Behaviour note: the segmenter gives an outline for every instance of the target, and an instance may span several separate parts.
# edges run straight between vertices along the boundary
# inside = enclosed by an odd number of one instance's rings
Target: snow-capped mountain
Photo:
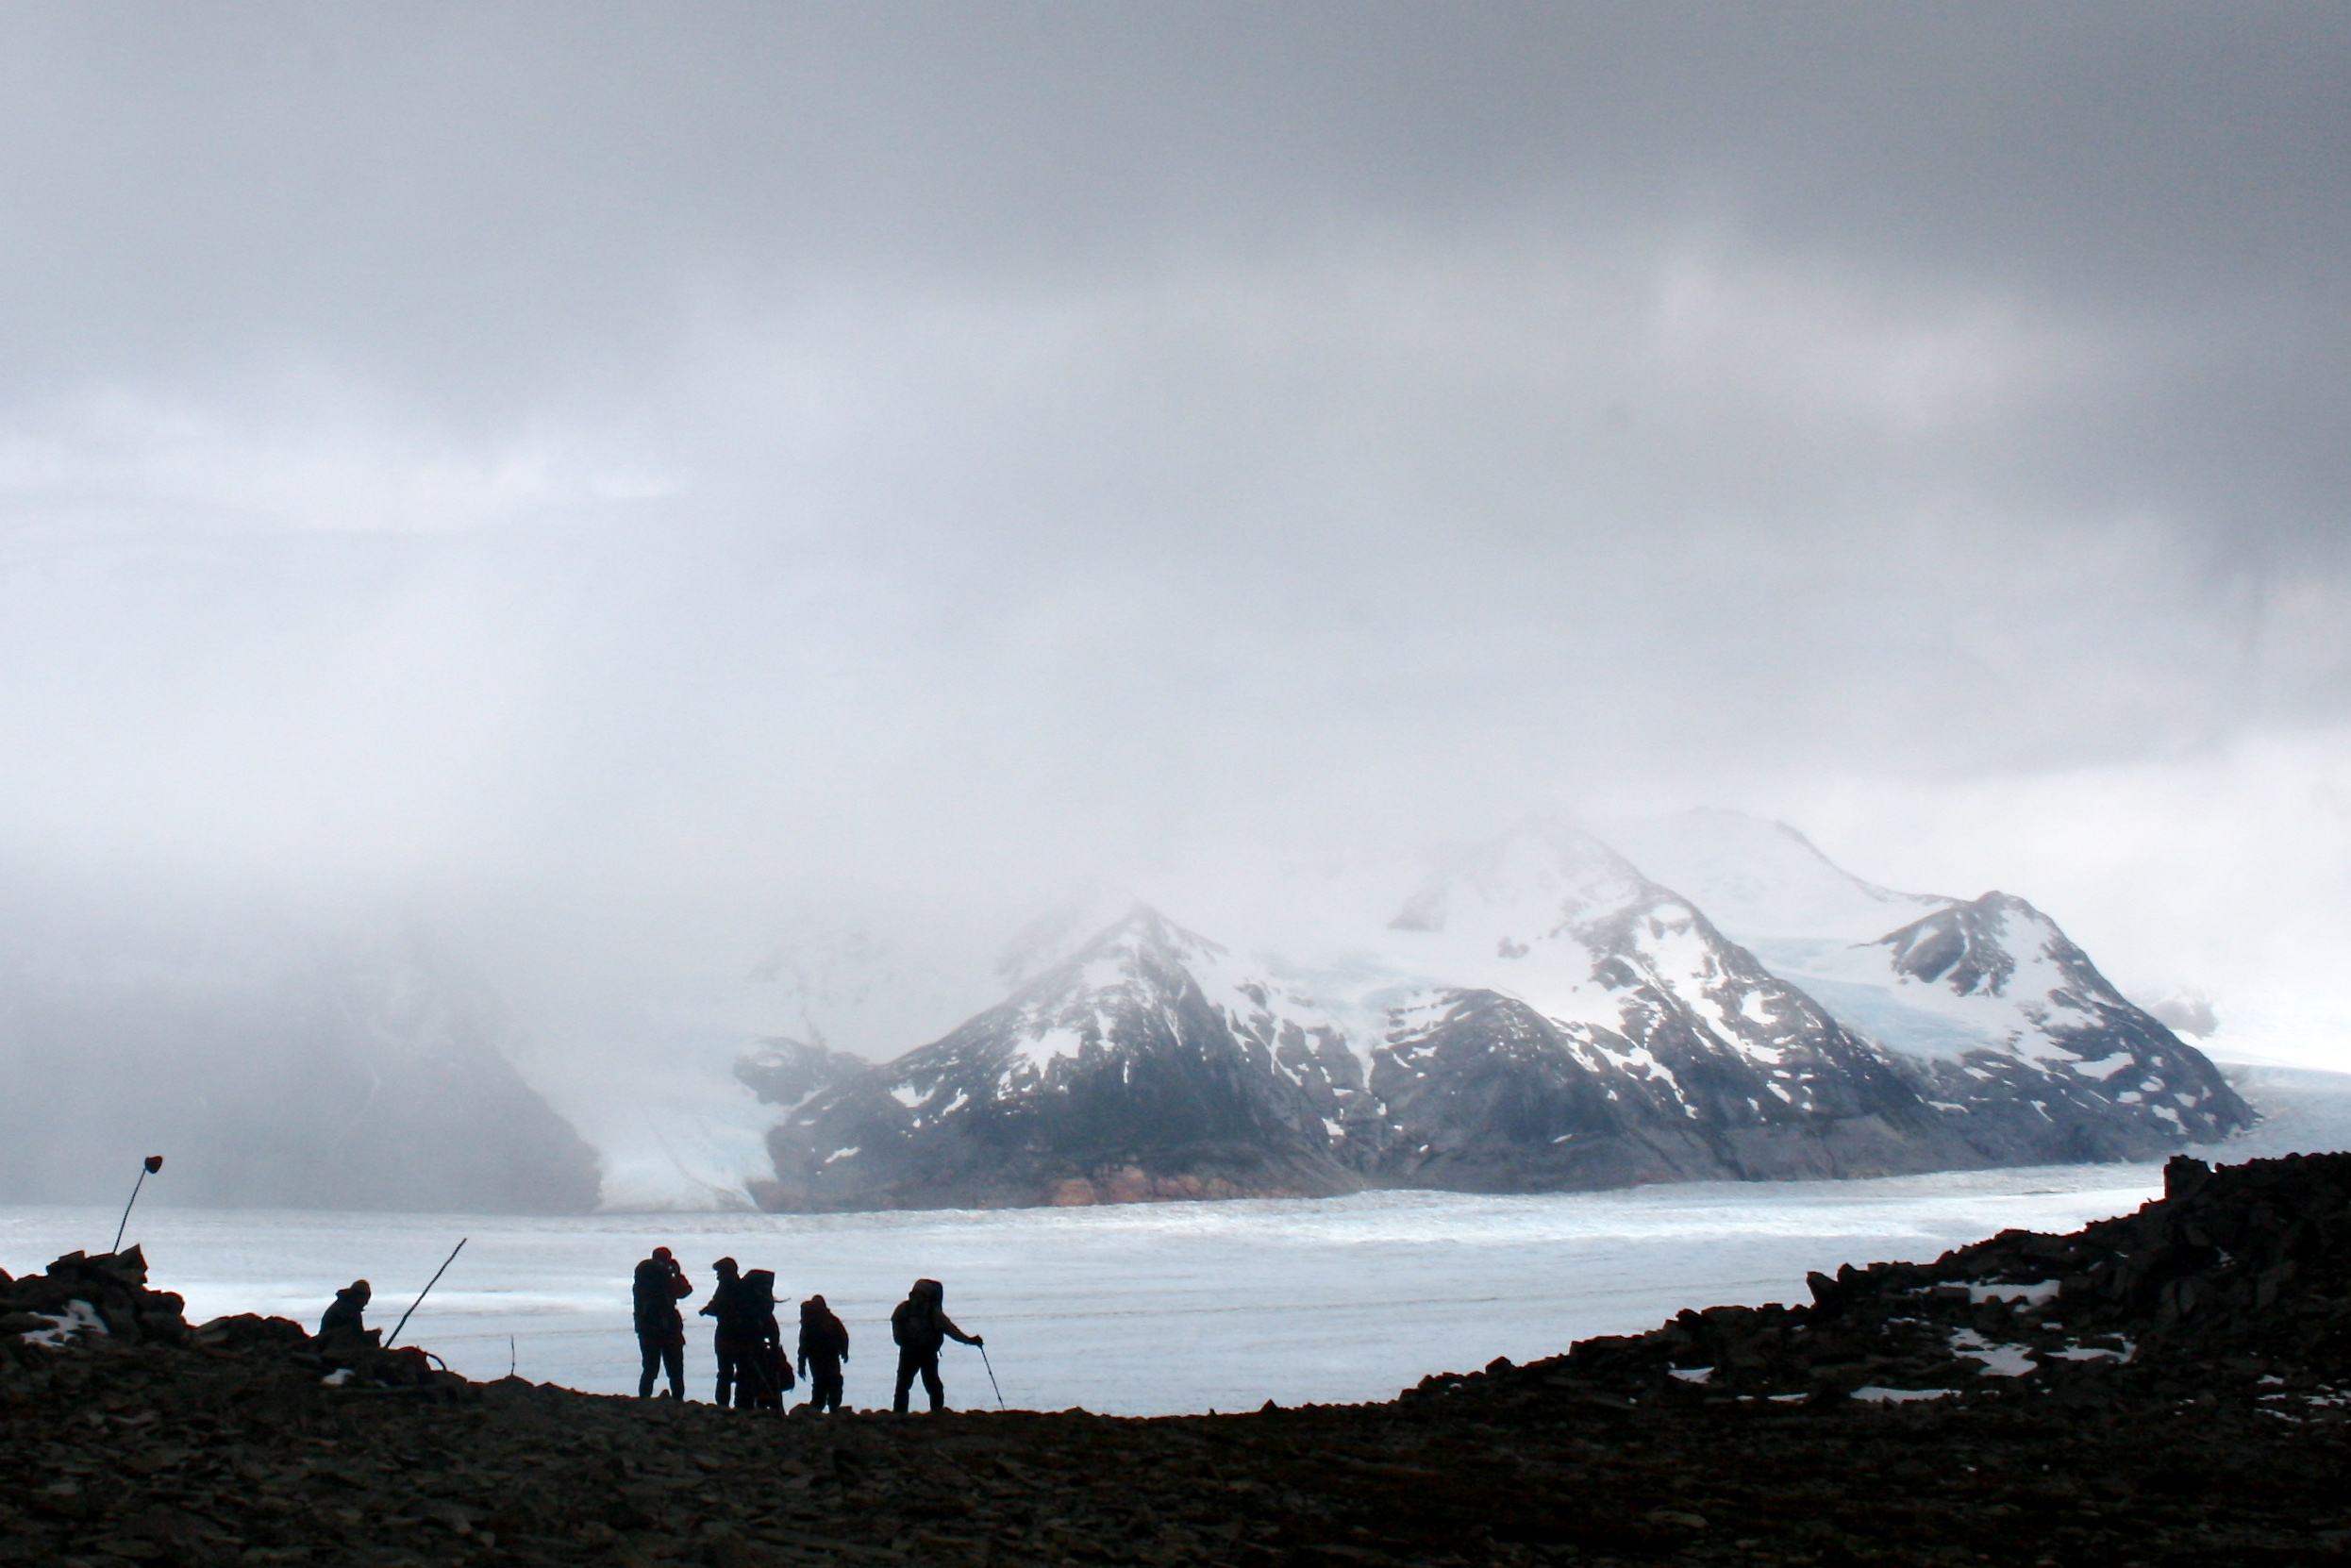
[[[2251,1114],[2204,1059],[2119,995],[2045,916],[2000,893],[1969,903],[1882,890],[1842,873],[1792,831],[1723,814],[1638,834],[1642,853],[1671,863],[1688,884],[1657,880],[1597,839],[1565,826],[1535,826],[1459,858],[1358,942],[1312,959],[1237,954],[1140,906],[942,1040],[879,1067],[788,1041],[745,1062],[741,1076],[786,1114],[768,1139],[777,1173],[759,1201],[784,1209],[1075,1203],[1161,1197],[1321,1194],[1366,1185],[1531,1192],[1684,1179],[1835,1176],[2152,1154],[2245,1126]],[[1730,910],[1729,935],[1700,906]]]
[[[1610,835],[1649,868],[1715,913],[1740,943],[1816,999],[1850,1029],[1896,1055],[1929,1100],[1962,1117],[1966,1138],[1998,1159],[2093,1159],[2145,1156],[2188,1141],[2212,1141],[2251,1124],[2252,1112],[2205,1057],[2116,991],[2051,919],[2022,899],[1994,891],[1974,900],[1889,892],[1843,873],[1792,828],[1722,810],[1618,826]]]
[[[1389,1009],[1370,1081],[1389,1135],[1376,1167],[1388,1180],[1480,1189],[1618,1185],[1633,1180],[1848,1176],[1978,1162],[1884,1057],[1720,933],[1698,909],[1590,836],[1563,827],[1534,827],[1480,850],[1426,886],[1392,923],[1384,956],[1396,971],[1426,977]]]
[[[769,1138],[777,1177],[759,1196],[775,1208],[809,1209],[1013,1205],[1142,1197],[1326,1194],[1361,1185],[1333,1152],[1343,1137],[1340,1117],[1361,1086],[1360,1063],[1328,1020],[1211,943],[1142,908],[939,1042],[878,1067],[842,1072],[837,1062],[775,1050],[746,1067],[745,1079],[780,1103],[809,1084]],[[806,1067],[806,1077],[762,1076],[768,1062]]]

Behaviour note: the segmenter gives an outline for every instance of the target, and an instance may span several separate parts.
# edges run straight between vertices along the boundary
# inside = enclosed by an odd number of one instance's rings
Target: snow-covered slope
[[[1540,824],[1460,856],[1410,897],[1395,918],[1312,958],[1239,954],[1140,907],[1086,942],[1057,941],[1012,995],[933,1043],[875,1069],[809,1046],[777,1045],[742,1075],[787,1114],[769,1139],[777,1173],[760,1201],[792,1209],[1334,1193],[1359,1184],[1530,1192],[1666,1180],[1850,1176],[2155,1154],[2244,1125],[2249,1113],[2207,1061],[2116,993],[2045,916],[2000,893],[1971,903],[1889,892],[1845,875],[1792,831],[1721,813],[1642,840],[1705,894],[1654,877],[1591,835]],[[1707,910],[1726,908],[1744,928],[1726,935]]]
[[[1696,909],[1582,833],[1541,827],[1486,847],[1432,880],[1387,927],[1366,926],[1363,944],[1311,966],[1240,956],[1141,908],[942,1041],[872,1071],[809,1073],[790,1052],[771,1099],[791,1110],[771,1139],[778,1177],[761,1200],[790,1209],[1330,1192],[1366,1183],[1502,1191],[1608,1186],[1652,1180],[1874,1174],[1981,1162],[1879,1054],[1716,932]]]
[[[1994,891],[1972,901],[1889,892],[1843,873],[1792,828],[1723,810],[1612,826],[1610,836],[1645,868],[1705,907],[1770,969],[1800,986],[1849,1028],[1904,1058],[1932,1101],[1966,1115],[1965,1135],[2002,1159],[2021,1142],[2051,1159],[2099,1159],[2148,1154],[2184,1140],[2212,1141],[2251,1123],[2252,1113],[2208,1059],[2116,991],[2051,919],[2022,899]]]
[[[1380,952],[1393,973],[1421,977],[1390,1012],[1372,1079],[1390,1134],[1377,1167],[1392,1179],[1478,1188],[1607,1185],[1643,1179],[1851,1175],[1975,1162],[1883,1058],[1720,933],[1697,909],[1589,836],[1563,826],[1533,826],[1476,851],[1425,886],[1393,923]]]
[[[1330,1021],[1219,947],[1140,908],[1012,994],[938,1042],[885,1065],[838,1078],[792,1110],[770,1136],[777,1177],[761,1200],[786,1209],[989,1206],[1169,1196],[1305,1195],[1341,1192],[1361,1184],[1332,1153],[1348,1100],[1361,1089],[1360,1062]]]

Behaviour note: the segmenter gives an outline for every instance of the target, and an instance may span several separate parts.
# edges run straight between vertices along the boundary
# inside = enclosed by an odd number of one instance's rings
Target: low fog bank
[[[0,1065],[9,1091],[0,1105],[0,1187],[14,1202],[90,1202],[120,1188],[144,1154],[165,1153],[168,1174],[151,1198],[196,1206],[578,1212],[599,1201],[596,1155],[519,1075],[509,1056],[518,1026],[496,990],[388,917],[357,926],[243,900],[194,908],[148,902],[100,908],[51,889],[33,898],[20,881],[0,890]]]

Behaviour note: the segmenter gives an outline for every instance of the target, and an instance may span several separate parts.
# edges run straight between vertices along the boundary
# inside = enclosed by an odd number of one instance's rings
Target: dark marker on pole
[[[432,1277],[408,1310],[404,1312],[392,1333],[383,1343],[384,1348],[391,1348],[411,1315],[470,1238],[462,1238]]]
[[[134,1185],[134,1190],[126,1206],[111,1250],[118,1253],[130,1213],[146,1175],[159,1172],[164,1162],[164,1157],[157,1154],[145,1158],[140,1174]]]

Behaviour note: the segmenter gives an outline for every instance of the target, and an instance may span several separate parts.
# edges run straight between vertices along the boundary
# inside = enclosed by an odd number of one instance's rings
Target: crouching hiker
[[[978,1346],[985,1343],[981,1337],[964,1333],[943,1312],[943,1284],[932,1279],[917,1279],[908,1298],[893,1310],[892,1321],[893,1339],[900,1348],[893,1398],[893,1412],[906,1414],[912,1382],[919,1373],[928,1395],[931,1412],[938,1413],[945,1409],[943,1389],[938,1367],[938,1357],[945,1338]]]
[[[801,1304],[797,1354],[800,1373],[810,1379],[810,1404],[819,1413],[840,1410],[843,1388],[842,1365],[849,1357],[849,1333],[842,1320],[830,1310],[824,1296],[818,1293]]]
[[[342,1329],[364,1330],[363,1314],[372,1299],[372,1287],[367,1279],[361,1278],[336,1293],[336,1297],[322,1318],[319,1332],[322,1336]]]
[[[683,1367],[684,1326],[675,1302],[691,1294],[692,1286],[667,1247],[657,1247],[651,1256],[636,1266],[632,1285],[634,1322],[642,1357],[640,1397],[651,1397],[658,1370],[667,1370],[670,1398],[680,1401],[685,1398]]]

